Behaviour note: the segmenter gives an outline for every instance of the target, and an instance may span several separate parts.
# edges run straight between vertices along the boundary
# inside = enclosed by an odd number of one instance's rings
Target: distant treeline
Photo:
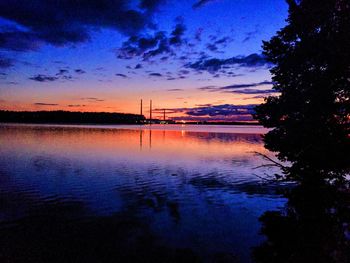
[[[248,125],[255,126],[257,125],[262,126],[257,122],[240,122],[236,121],[234,122],[230,122],[224,121],[226,122],[217,121],[219,122],[213,121],[208,122],[206,121],[198,122],[192,121],[190,122],[186,122],[186,124],[206,125]],[[177,123],[180,124],[180,122]]]
[[[34,112],[24,111],[0,111],[0,122],[23,123],[43,123],[66,124],[137,124],[142,123],[145,118],[143,115],[130,114],[116,113],[94,112],[79,112],[57,111],[38,111]]]

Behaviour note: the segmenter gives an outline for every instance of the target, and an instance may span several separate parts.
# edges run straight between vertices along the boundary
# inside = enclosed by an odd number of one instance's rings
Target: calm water
[[[283,206],[286,200],[276,193],[274,187],[263,184],[258,176],[276,171],[255,168],[265,162],[252,152],[269,153],[263,148],[261,134],[265,132],[262,128],[245,126],[151,126],[72,126],[38,125],[0,125],[0,262],[7,262],[185,262],[251,262],[251,249],[264,242],[264,237],[259,234],[261,226],[258,219],[265,211],[277,209]]]

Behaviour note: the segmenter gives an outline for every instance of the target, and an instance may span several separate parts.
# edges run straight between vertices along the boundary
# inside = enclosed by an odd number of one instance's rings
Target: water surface
[[[256,168],[265,162],[253,152],[269,153],[263,147],[261,135],[266,131],[259,127],[245,126],[184,126],[178,125],[122,126],[0,125],[0,196],[1,200],[0,215],[0,260],[7,262],[117,262],[123,261],[154,262],[218,262],[251,262],[251,249],[265,241],[259,233],[260,225],[258,218],[266,211],[282,207],[286,200],[276,193],[274,187],[262,183],[259,177],[276,171]]]

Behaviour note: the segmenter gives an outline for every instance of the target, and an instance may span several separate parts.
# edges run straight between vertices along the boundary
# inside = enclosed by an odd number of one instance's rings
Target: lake
[[[260,177],[277,172],[274,168],[257,168],[267,162],[253,152],[274,156],[263,148],[262,136],[267,130],[257,126],[209,126],[183,125],[121,126],[27,125],[1,124],[0,132],[0,262],[224,262],[252,262],[251,250],[266,240],[260,233],[259,217],[266,211],[279,209],[285,205],[286,201],[274,185],[266,184]]]

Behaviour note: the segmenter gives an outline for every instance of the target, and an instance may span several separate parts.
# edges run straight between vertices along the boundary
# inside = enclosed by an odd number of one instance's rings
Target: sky
[[[261,103],[266,96],[274,95],[269,71],[271,67],[262,54],[262,40],[268,40],[287,22],[287,3],[283,0],[80,0],[63,0],[59,1],[43,0],[0,0],[0,110],[54,110],[140,113],[140,99],[144,102],[143,114],[149,116],[149,99],[153,101],[154,117],[162,117],[165,108],[167,118],[176,120],[249,121],[255,105]]]

